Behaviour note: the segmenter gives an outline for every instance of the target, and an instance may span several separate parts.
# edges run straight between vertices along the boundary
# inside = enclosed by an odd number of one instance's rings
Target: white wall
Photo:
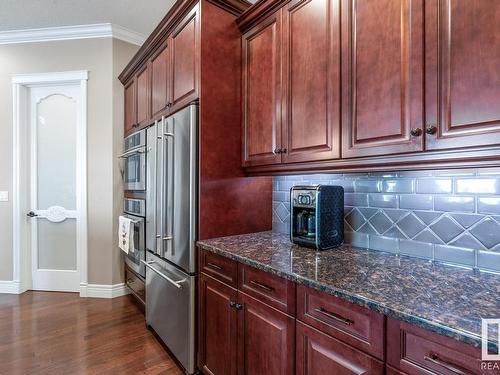
[[[121,150],[121,144],[123,117],[123,95],[122,88],[116,77],[137,50],[138,46],[109,38],[21,44],[0,45],[0,190],[8,190],[12,196],[12,91],[11,78],[13,74],[79,70],[89,70],[88,91],[88,275],[89,284],[112,284],[122,281],[120,255],[116,247],[116,215],[121,204],[121,185],[117,157]],[[0,203],[0,280],[12,280],[12,201]]]

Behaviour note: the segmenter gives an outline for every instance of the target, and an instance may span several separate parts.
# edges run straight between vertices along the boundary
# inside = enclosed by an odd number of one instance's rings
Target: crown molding
[[[11,44],[41,42],[68,40],[96,38],[105,38],[109,37],[118,39],[136,45],[142,45],[146,39],[144,35],[115,24],[107,23],[100,24],[78,25],[32,29],[16,30],[0,31],[0,44]]]

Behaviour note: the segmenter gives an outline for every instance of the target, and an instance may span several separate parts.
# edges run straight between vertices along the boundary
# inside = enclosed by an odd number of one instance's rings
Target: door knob
[[[410,135],[416,137],[421,136],[422,134],[422,129],[418,128],[414,129],[413,128],[410,132]]]
[[[434,126],[431,126],[427,127],[425,131],[427,135],[428,134],[431,135],[436,133],[437,131],[437,127],[433,125]]]
[[[35,217],[39,216],[39,215],[32,211],[30,211],[27,215],[27,216],[33,218],[31,217]]]

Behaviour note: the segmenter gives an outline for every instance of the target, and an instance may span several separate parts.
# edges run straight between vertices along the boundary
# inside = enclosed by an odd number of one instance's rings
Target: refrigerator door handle
[[[163,258],[164,254],[164,248],[162,238],[164,234],[163,230],[164,226],[164,202],[165,190],[164,173],[165,153],[163,133],[163,128],[165,120],[165,116],[162,116],[161,121],[157,125],[156,129],[157,139],[157,154],[156,173],[159,184],[159,190],[157,183],[156,190],[156,200],[160,198],[156,208],[158,217],[157,222],[156,221],[157,227],[156,231],[157,245],[156,253]],[[160,171],[159,176],[158,175],[158,170]]]
[[[148,268],[153,271],[167,281],[172,284],[179,289],[183,287],[182,286],[181,284],[185,282],[188,279],[184,279],[177,281],[175,281],[158,270],[151,265],[157,263],[154,261],[149,261],[147,262],[143,260],[140,261]]]
[[[173,149],[174,145],[173,140],[174,134],[172,128],[172,118],[167,118],[162,125],[161,131],[163,136],[164,148],[164,161],[163,176],[166,186],[165,192],[166,196],[166,200],[162,206],[163,211],[162,214],[163,219],[162,234],[164,241],[171,241],[167,244],[163,244],[164,248],[164,257],[166,257],[169,249],[172,256],[174,252],[173,237],[173,217],[174,203],[173,199],[174,191],[174,156],[175,154]]]

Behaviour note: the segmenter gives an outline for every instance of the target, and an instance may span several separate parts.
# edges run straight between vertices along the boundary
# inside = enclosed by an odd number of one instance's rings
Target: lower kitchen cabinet
[[[294,373],[294,341],[295,319],[243,293],[239,292],[238,300],[241,305],[238,318],[238,375],[245,375],[264,374],[269,375],[285,375]]]
[[[199,351],[200,367],[205,374],[229,375],[236,374],[237,334],[237,318],[238,310],[232,307],[237,299],[237,291],[234,289],[202,273],[200,279],[200,334]]]
[[[296,364],[297,368],[296,375],[349,374],[384,374],[384,363],[327,335],[318,330],[297,321],[296,330]]]

